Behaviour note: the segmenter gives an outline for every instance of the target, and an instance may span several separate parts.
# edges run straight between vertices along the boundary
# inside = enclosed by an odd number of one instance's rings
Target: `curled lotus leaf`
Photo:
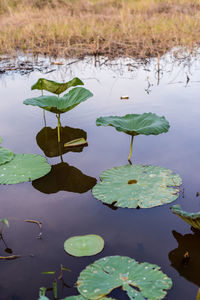
[[[182,181],[179,175],[174,173],[170,170],[158,166],[144,165],[126,165],[124,166],[117,167],[104,171],[100,176],[101,182],[97,183],[92,192],[94,197],[107,204],[111,204],[116,207],[139,208],[148,208],[169,203],[177,199]]]
[[[39,155],[33,154],[16,154],[12,160],[7,163],[0,166],[0,184],[16,184],[22,182],[26,182],[34,180],[43,176],[47,174],[51,170],[51,166],[46,162],[46,158],[43,157]]]
[[[64,247],[65,251],[71,255],[79,257],[86,256],[96,255],[96,254],[101,252],[103,250],[104,246],[104,241],[100,236],[91,234],[90,235],[76,236],[72,237],[68,239],[64,242]]]
[[[69,88],[73,86],[81,85],[85,85],[84,84],[79,78],[74,78],[71,80],[65,83],[60,83],[50,80],[48,80],[44,78],[39,78],[37,82],[31,87],[31,90],[35,90],[36,89],[41,90],[45,90],[55,94],[59,95],[63,92]]]
[[[72,109],[82,102],[86,101],[89,98],[93,96],[93,95],[90,91],[86,89],[81,87],[77,87],[72,89],[66,94],[62,97],[52,96],[41,96],[39,97],[26,99],[23,103],[27,105],[37,106],[51,112],[59,114],[64,113],[71,110]]]
[[[80,138],[73,140],[64,144],[64,147],[78,147],[83,145],[87,145],[88,144],[86,140],[83,138]]]
[[[171,207],[171,211],[178,216],[183,220],[192,226],[192,227],[200,230],[200,212],[192,213],[187,212],[182,210],[180,206],[181,205],[175,205]]]
[[[115,116],[101,117],[96,120],[96,125],[99,126],[111,126],[115,127],[115,129],[119,131],[124,132],[130,135],[137,135],[141,134],[146,135],[157,135],[168,131],[170,127],[169,123],[165,118],[164,116],[161,117],[153,113],[145,113],[143,114],[128,114],[124,116]]]
[[[114,289],[122,286],[122,289],[127,292],[129,299],[134,299],[143,300],[147,299],[151,300],[155,300],[163,299],[166,294],[166,290],[170,289],[172,285],[171,279],[161,271],[159,266],[147,263],[139,263],[132,258],[121,256],[109,256],[98,260],[85,268],[80,274],[77,283],[78,290],[80,294],[89,299],[99,299],[108,294]]]
[[[14,153],[8,149],[6,148],[0,147],[0,165],[5,164],[7,162],[8,162],[13,159],[14,155]]]

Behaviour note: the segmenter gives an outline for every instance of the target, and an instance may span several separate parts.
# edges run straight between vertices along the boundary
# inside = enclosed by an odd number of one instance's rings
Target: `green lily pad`
[[[78,290],[80,294],[89,299],[98,299],[110,293],[112,290],[121,286],[123,290],[127,292],[129,299],[134,299],[143,300],[147,299],[151,300],[155,300],[163,299],[166,294],[166,290],[170,289],[172,285],[171,279],[161,271],[159,266],[147,263],[139,263],[132,258],[120,256],[109,256],[96,261],[84,269],[80,274],[77,283]]]
[[[33,154],[16,154],[13,159],[9,162],[5,164],[0,166],[0,184],[16,184],[22,182],[26,182],[34,180],[43,176],[47,174],[51,170],[51,166],[47,163],[45,158],[39,155]]]
[[[27,105],[37,106],[51,112],[58,114],[64,113],[71,110],[72,109],[82,102],[86,101],[89,98],[93,96],[93,95],[90,91],[86,89],[81,87],[77,87],[72,89],[66,94],[62,97],[58,98],[57,96],[41,96],[36,98],[32,98],[26,99],[23,103]]]
[[[90,235],[76,236],[72,237],[68,239],[64,242],[64,248],[67,253],[71,255],[79,257],[95,255],[103,250],[104,246],[104,241],[100,236],[91,234]]]
[[[87,145],[88,144],[86,140],[83,138],[80,138],[73,140],[64,144],[64,147],[76,147],[84,145]]]
[[[117,167],[104,171],[100,176],[101,182],[96,184],[92,191],[94,197],[100,200],[104,203],[113,205],[118,207],[139,208],[148,208],[169,203],[177,199],[180,191],[179,186],[181,185],[182,181],[178,174],[173,174],[172,171],[159,166],[141,165],[124,165],[126,166]]]
[[[191,213],[181,210],[181,209],[180,205],[175,205],[171,207],[171,211],[193,227],[200,230],[200,212],[195,213]]]
[[[78,296],[70,296],[63,299],[61,300],[86,300],[88,299],[80,295],[76,295]],[[108,300],[106,299],[111,300],[116,300],[113,298],[104,297],[100,299],[103,300]]]
[[[14,153],[13,152],[6,148],[0,147],[0,165],[4,164],[4,163],[8,162],[13,159],[14,155]]]
[[[36,89],[41,90],[45,90],[53,93],[58,95],[60,94],[69,88],[73,86],[81,85],[85,85],[84,84],[79,78],[73,78],[72,80],[65,83],[59,83],[54,81],[48,80],[44,78],[39,78],[37,82],[31,87],[31,90],[35,90]]]
[[[169,123],[165,118],[164,116],[161,117],[153,113],[145,113],[143,114],[128,114],[124,116],[117,116],[101,117],[96,120],[96,125],[99,126],[111,126],[115,127],[115,129],[119,131],[124,132],[130,135],[139,135],[137,134],[149,135],[154,134],[152,135],[157,135],[168,131],[170,127]]]

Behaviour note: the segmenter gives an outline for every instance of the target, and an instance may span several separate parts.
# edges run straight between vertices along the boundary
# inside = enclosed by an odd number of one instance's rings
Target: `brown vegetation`
[[[0,54],[10,54],[19,50],[27,52],[64,56],[83,56],[89,54],[100,54],[110,56],[121,56],[144,57],[152,56],[164,53],[175,46],[184,46],[191,50],[200,45],[200,0],[0,0]]]

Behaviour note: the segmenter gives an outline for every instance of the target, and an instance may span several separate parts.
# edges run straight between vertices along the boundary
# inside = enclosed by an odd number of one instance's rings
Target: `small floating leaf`
[[[76,295],[78,296],[70,296],[63,299],[61,300],[86,300],[88,299],[80,295]],[[113,298],[104,297],[102,298],[100,299],[102,300],[116,300]]]
[[[36,98],[32,98],[26,99],[23,103],[27,105],[37,106],[51,112],[58,114],[64,113],[72,109],[82,102],[86,101],[89,98],[93,96],[93,94],[88,90],[82,87],[76,87],[78,88],[74,88],[62,97],[59,98],[55,96],[41,96]]]
[[[111,126],[115,127],[116,130],[124,132],[130,135],[139,135],[137,134],[149,135],[154,134],[152,135],[157,135],[168,131],[170,126],[168,121],[166,120],[164,116],[161,117],[153,113],[146,113],[142,114],[128,114],[124,116],[117,116],[101,117],[96,120],[96,125],[99,126]]]
[[[191,213],[181,210],[181,209],[180,205],[175,205],[171,207],[171,211],[193,227],[200,230],[200,212],[195,213]]]
[[[121,96],[121,100],[128,100],[129,98],[129,96],[127,95],[123,96]]]
[[[36,89],[41,90],[45,90],[53,93],[58,95],[60,94],[69,88],[73,86],[81,85],[85,85],[84,84],[79,78],[74,78],[71,80],[65,83],[59,83],[54,81],[48,80],[44,78],[39,78],[37,82],[31,87],[32,90]]]
[[[65,251],[71,255],[79,257],[95,255],[103,250],[104,246],[104,241],[100,236],[96,235],[85,235],[81,236],[75,236],[68,239],[64,242],[64,247]]]
[[[14,155],[14,153],[8,149],[6,148],[0,147],[0,165],[5,164],[7,162],[8,162],[13,159]]]
[[[41,273],[43,275],[52,275],[56,273],[56,271],[46,271]]]
[[[43,176],[50,172],[51,168],[51,166],[46,162],[46,158],[43,157],[39,155],[33,154],[16,154],[13,159],[9,162],[5,164],[0,166],[0,184],[14,184],[22,182],[27,182],[33,180],[34,180]]]
[[[100,176],[101,182],[96,184],[92,191],[93,195],[104,203],[109,204],[115,204],[113,205],[119,207],[138,208],[136,207],[144,208],[148,208],[165,204],[176,200],[179,194],[179,186],[181,185],[182,181],[179,175],[174,173],[170,170],[158,166],[144,165],[124,165],[126,166],[117,167],[104,171]]]
[[[78,290],[85,298],[92,299],[98,299],[110,293],[112,290],[121,286],[127,293],[130,299],[136,299],[140,300],[149,299],[153,300],[154,299],[158,300],[164,298],[166,294],[166,290],[170,289],[172,285],[171,279],[161,271],[159,266],[147,263],[139,263],[132,258],[120,256],[109,256],[96,261],[84,269],[80,274],[77,282]]]
[[[76,139],[71,141],[64,144],[64,147],[74,147],[83,145],[87,145],[87,141],[83,138],[78,138],[80,139]]]
[[[23,221],[31,223],[33,223],[38,225],[41,230],[42,228],[42,223],[40,221],[32,220],[27,220],[29,219]]]
[[[9,256],[0,256],[0,260],[12,260],[22,257],[19,255],[13,255]]]

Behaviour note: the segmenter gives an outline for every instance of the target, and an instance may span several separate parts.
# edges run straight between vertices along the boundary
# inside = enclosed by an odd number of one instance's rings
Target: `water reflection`
[[[169,255],[169,259],[171,262],[172,267],[176,269],[179,273],[181,277],[182,276],[188,280],[199,286],[200,286],[200,278],[199,274],[200,266],[200,232],[195,230],[193,234],[187,234],[183,235],[175,231],[172,231],[174,237],[178,243],[178,247],[170,252]]]
[[[33,187],[42,192],[47,194],[56,193],[60,191],[65,191],[77,193],[84,193],[91,189],[96,183],[96,178],[91,177],[84,174],[78,169],[72,166],[71,166],[65,162],[62,162],[52,166],[51,172],[49,173],[45,176],[32,182]]]
[[[54,129],[50,127],[45,127],[37,134],[36,139],[38,146],[42,149],[46,156],[50,157],[54,157],[59,156],[68,152],[81,152],[86,145],[84,145],[73,147],[68,148],[64,147],[64,144],[71,141],[76,139],[81,138],[87,139],[87,133],[83,130],[82,129],[67,127],[61,127],[61,141],[62,142],[58,143],[57,132],[57,128]]]

